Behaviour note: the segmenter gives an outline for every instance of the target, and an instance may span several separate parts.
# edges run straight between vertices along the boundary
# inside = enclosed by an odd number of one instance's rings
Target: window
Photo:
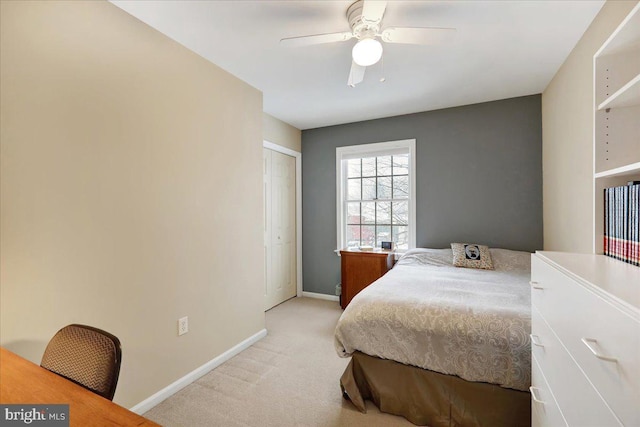
[[[415,139],[344,147],[336,148],[338,232],[337,240],[338,248],[365,246],[381,247],[381,241],[392,241],[395,249],[404,250],[415,247]]]

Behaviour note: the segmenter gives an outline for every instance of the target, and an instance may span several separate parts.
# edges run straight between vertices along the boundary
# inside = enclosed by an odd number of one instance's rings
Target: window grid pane
[[[361,212],[360,210],[362,205],[358,202],[354,203],[350,202],[347,207],[347,225],[360,225],[362,222]]]
[[[347,200],[361,200],[362,192],[362,183],[360,178],[349,178],[347,184]]]
[[[402,201],[400,202],[392,202],[392,223],[395,225],[408,225],[408,201]]]
[[[399,175],[397,176],[393,176],[392,193],[392,197],[395,199],[408,199],[409,195],[409,180],[407,175]]]
[[[361,226],[361,245],[364,245],[375,246],[375,225],[365,225]]]
[[[377,225],[376,228],[376,247],[381,246],[381,242],[384,241],[392,241],[391,238],[391,226],[387,225]]]
[[[392,156],[392,165],[393,175],[409,175],[408,164],[408,155],[406,154],[404,155],[400,155]]]
[[[391,202],[376,202],[376,224],[381,225],[391,225]]]
[[[409,185],[408,154],[400,155],[373,157],[347,160],[347,164],[346,227],[347,246],[361,246],[368,245],[380,248],[382,241],[392,241],[396,249],[408,249],[408,213]]]
[[[377,177],[377,199],[390,199],[392,196],[392,177]]]
[[[377,196],[376,195],[376,177],[371,177],[369,178],[363,178],[362,181],[362,197],[361,195],[362,200],[376,200]]]
[[[362,158],[362,177],[375,177],[376,175],[376,158],[374,157],[370,157],[368,158]]]
[[[361,205],[361,224],[375,224],[376,214],[376,202],[362,202]]]
[[[408,226],[395,226],[395,224],[392,228],[392,232],[394,245],[397,249],[408,249]]]
[[[360,178],[361,176],[361,159],[350,159],[348,160],[347,161],[347,171],[348,169],[347,177],[350,178]]]
[[[361,229],[360,225],[348,225],[347,228],[347,247],[360,246],[361,238]]]
[[[378,177],[383,176],[388,176],[392,175],[392,156],[380,156],[382,157],[377,157],[376,162],[376,169],[377,173],[376,173]]]

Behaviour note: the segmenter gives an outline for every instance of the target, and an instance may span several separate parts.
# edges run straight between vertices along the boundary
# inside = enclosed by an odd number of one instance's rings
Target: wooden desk
[[[69,412],[70,426],[157,426],[159,425],[71,382],[5,349],[0,346],[0,404],[69,404]]]

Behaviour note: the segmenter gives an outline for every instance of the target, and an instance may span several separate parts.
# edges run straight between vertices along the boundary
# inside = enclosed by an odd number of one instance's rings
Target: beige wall
[[[298,152],[301,152],[301,131],[294,127],[274,117],[264,113],[263,116],[263,134],[264,140],[274,143]]]
[[[543,204],[544,246],[546,250],[592,253],[593,233],[593,63],[593,56],[638,1],[607,1],[593,22],[543,93],[542,98],[543,145]]]
[[[262,222],[262,93],[196,55],[107,2],[1,2],[1,277],[1,345],[38,363],[48,339],[61,327],[72,322],[91,324],[116,334],[123,343],[123,363],[115,401],[127,407],[135,404],[264,328]],[[177,318],[189,315],[190,333],[177,337]]]

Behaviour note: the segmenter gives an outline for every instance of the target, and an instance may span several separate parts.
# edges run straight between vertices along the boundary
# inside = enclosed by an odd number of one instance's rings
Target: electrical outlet
[[[187,333],[188,331],[188,317],[183,317],[179,319],[178,320],[178,335],[182,335]]]

